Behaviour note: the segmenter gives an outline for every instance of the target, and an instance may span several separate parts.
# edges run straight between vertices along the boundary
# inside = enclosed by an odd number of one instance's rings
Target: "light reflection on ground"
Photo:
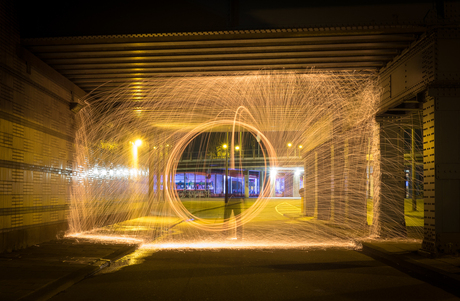
[[[73,233],[75,234],[70,234],[65,236],[69,237],[87,239],[89,239],[93,240],[97,242],[108,242],[113,243],[132,244],[139,244],[143,243],[143,240],[138,238],[126,237],[122,236],[106,235],[95,234],[81,233]]]
[[[272,242],[261,242],[241,241],[234,238],[224,242],[193,242],[171,243],[159,243],[143,244],[140,249],[179,250],[185,250],[212,249],[216,250],[223,249],[317,249],[336,248],[359,249],[360,245],[352,241],[337,243],[294,243],[288,244]]]
[[[279,249],[296,249],[308,251],[312,250],[338,248],[353,250],[361,249],[361,244],[352,241],[331,243],[303,243],[285,244],[270,242],[259,242],[255,243],[250,241],[238,240],[235,238],[230,238],[225,241],[219,242],[191,242],[169,243],[148,243],[140,245],[139,249],[130,254],[127,255],[112,263],[107,267],[94,274],[98,275],[116,272],[128,266],[140,264],[144,262],[146,258],[157,252],[162,251],[217,251],[228,249],[238,250],[247,249],[258,251],[271,251]]]

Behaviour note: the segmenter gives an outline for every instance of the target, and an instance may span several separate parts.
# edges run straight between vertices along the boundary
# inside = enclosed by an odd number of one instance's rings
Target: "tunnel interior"
[[[177,229],[181,223],[193,226],[194,230],[171,236],[172,241],[221,241],[231,230],[241,239],[244,228],[245,244],[299,244],[349,242],[355,239],[376,235],[384,226],[388,237],[407,237],[406,218],[402,200],[390,206],[380,207],[381,198],[373,196],[382,176],[395,177],[394,173],[379,169],[380,157],[377,138],[380,128],[375,121],[378,95],[375,76],[357,76],[351,73],[322,72],[313,71],[302,74],[266,72],[214,78],[171,78],[158,85],[158,81],[146,82],[145,86],[152,85],[152,90],[142,102],[123,102],[118,95],[123,95],[129,85],[106,97],[87,98],[86,105],[78,114],[79,121],[77,159],[78,171],[75,177],[71,207],[71,233],[92,232],[107,235],[128,235],[154,241],[165,231],[172,231],[170,217],[178,217]],[[401,159],[406,150],[398,139],[389,144]],[[410,237],[421,238],[419,224],[410,221]],[[303,226],[285,223],[300,218],[305,219]],[[411,119],[397,128],[412,127]]]

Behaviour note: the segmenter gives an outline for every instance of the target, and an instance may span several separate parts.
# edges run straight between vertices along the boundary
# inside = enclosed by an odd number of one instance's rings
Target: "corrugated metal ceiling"
[[[300,72],[308,68],[332,70],[351,70],[365,72],[375,72],[384,66],[419,37],[426,28],[416,26],[378,27],[368,27],[291,29],[214,32],[105,36],[96,36],[61,38],[23,39],[22,45],[84,90],[88,92],[102,85],[101,90],[112,89],[124,83],[135,83],[156,76],[212,75],[235,74],[263,70],[282,70]],[[139,86],[131,93],[140,99],[145,91]]]

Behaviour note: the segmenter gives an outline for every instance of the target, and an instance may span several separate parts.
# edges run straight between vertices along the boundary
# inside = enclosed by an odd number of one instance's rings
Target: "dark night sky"
[[[435,13],[436,1],[399,1],[393,0],[379,1],[365,1],[361,0],[345,1],[329,0],[315,1],[287,0],[283,1],[243,0],[217,0],[137,1],[116,0],[110,1],[61,1],[60,5],[45,1],[15,0],[22,37],[71,36],[82,35],[122,34],[197,31],[211,31],[215,30],[328,26],[407,23],[422,24],[428,15]]]

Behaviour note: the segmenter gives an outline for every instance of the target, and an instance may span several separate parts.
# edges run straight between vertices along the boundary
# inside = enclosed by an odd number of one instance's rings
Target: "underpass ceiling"
[[[396,26],[372,26],[337,28],[317,28],[266,30],[250,30],[127,35],[94,36],[22,39],[23,46],[88,93],[97,88],[101,91],[108,91],[127,83],[133,84],[125,99],[141,101],[147,91],[141,81],[154,77],[223,75],[242,74],[253,71],[268,70],[299,72],[312,68],[316,70],[350,70],[360,72],[377,72],[419,37],[425,31],[425,27],[409,25]]]

